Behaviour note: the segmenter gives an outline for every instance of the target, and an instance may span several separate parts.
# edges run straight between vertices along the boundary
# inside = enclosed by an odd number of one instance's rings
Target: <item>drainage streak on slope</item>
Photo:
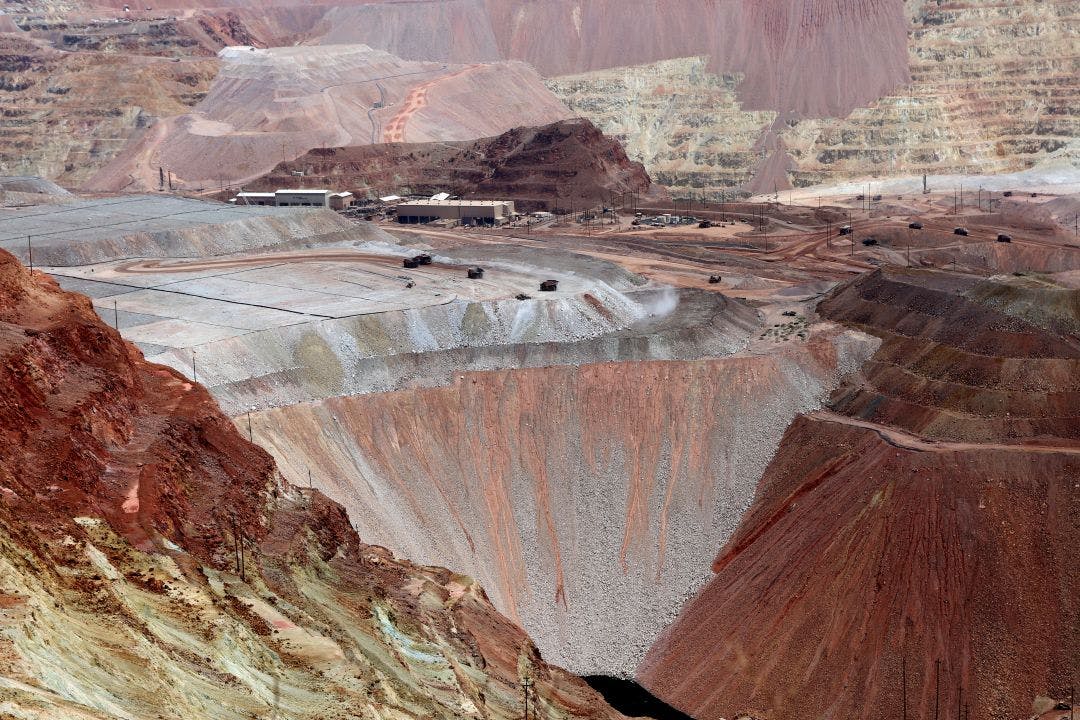
[[[686,599],[704,583],[713,553],[735,526],[785,427],[796,414],[817,407],[840,372],[860,364],[874,345],[864,336],[822,333],[807,344],[765,355],[685,362],[647,361],[458,374],[450,386],[341,398],[275,409],[252,415],[254,438],[277,458],[287,476],[306,482],[308,469],[317,485],[345,504],[361,537],[422,563],[441,563],[477,577],[500,609],[522,622],[549,659],[574,671],[629,675],[649,645]]]

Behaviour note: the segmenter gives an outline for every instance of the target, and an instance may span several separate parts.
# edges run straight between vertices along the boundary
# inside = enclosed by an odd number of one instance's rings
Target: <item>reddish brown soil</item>
[[[553,207],[556,200],[604,204],[626,192],[648,193],[652,182],[640,163],[629,161],[620,143],[605,136],[588,120],[568,120],[540,127],[514,129],[496,137],[469,142],[405,144],[398,142],[379,145],[314,150],[294,161],[281,164],[270,174],[245,188],[270,190],[294,185],[293,171],[303,171],[308,186],[325,185],[372,197],[408,191],[427,195],[442,191],[466,197],[510,197],[528,209]],[[398,133],[396,124],[387,127],[387,134]]]
[[[654,647],[639,670],[641,682],[658,696],[696,717],[904,717],[954,717],[959,706],[969,706],[973,719],[1029,717],[1036,696],[1063,698],[1080,679],[1080,556],[1075,539],[1080,528],[1080,404],[1075,399],[1080,360],[1074,337],[1059,335],[965,299],[971,283],[943,274],[909,271],[870,274],[844,287],[820,306],[823,315],[878,335],[885,341],[860,378],[853,379],[833,399],[834,411],[801,417],[790,427],[760,486],[753,506],[713,565],[716,576]]]
[[[158,538],[166,538],[210,562],[222,547],[222,531],[232,514],[253,538],[261,534],[259,519],[266,510],[275,479],[274,463],[265,452],[241,439],[207,392],[171,369],[144,363],[140,353],[99,320],[87,298],[61,292],[49,277],[29,273],[6,252],[0,253],[0,383],[10,389],[0,401],[3,434],[0,438],[0,482],[14,494],[5,496],[4,508],[45,533],[56,532],[56,518],[86,515],[105,518],[134,545],[151,550]]]

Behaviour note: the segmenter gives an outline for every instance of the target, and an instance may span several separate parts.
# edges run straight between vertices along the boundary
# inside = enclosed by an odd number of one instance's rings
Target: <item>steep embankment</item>
[[[899,5],[881,0],[801,1],[780,4],[756,0],[719,3],[703,0],[656,3],[649,0],[613,0],[530,2],[523,0],[456,0],[435,11],[430,4],[386,2],[342,5],[327,14],[325,23],[318,28],[329,42],[360,42],[406,57],[445,62],[478,55],[525,61],[547,77],[646,63],[673,58],[708,55],[712,71],[743,75],[739,96],[752,109],[788,109],[810,116],[842,114],[884,95],[908,79],[905,51],[905,18]],[[470,33],[446,33],[446,29],[469,26]]]
[[[1080,577],[1075,536],[1080,528],[1080,352],[1075,339],[1003,314],[982,302],[987,285],[939,274],[877,272],[853,282],[820,305],[822,315],[880,336],[883,344],[862,372],[834,394],[830,410],[801,417],[789,428],[746,516],[713,565],[716,576],[685,608],[639,669],[640,680],[658,696],[699,718],[751,716],[863,718],[880,712],[920,717],[964,711],[964,718],[1014,718],[1045,710],[1078,682],[1076,659],[1080,653]]]
[[[640,163],[629,160],[621,144],[601,133],[589,120],[566,120],[539,127],[516,128],[501,135],[472,142],[438,143],[395,143],[355,147],[316,149],[293,161],[280,164],[270,174],[246,186],[249,190],[288,187],[297,171],[303,171],[306,184],[347,189],[362,197],[379,197],[392,192],[430,194],[444,191],[462,197],[512,197],[520,209],[549,208],[562,198],[564,207],[571,198],[580,205],[611,202],[630,192],[642,194],[649,192],[652,182]]]
[[[106,719],[176,716],[237,720],[266,715],[291,718],[355,716],[511,718],[521,716],[521,678],[535,678],[532,702],[544,717],[617,717],[583,682],[545,664],[520,629],[494,611],[481,588],[465,576],[395,560],[386,550],[361,544],[341,508],[316,492],[285,485],[267,453],[242,439],[205,390],[166,367],[151,365],[96,317],[87,299],[61,292],[45,276],[31,275],[9,255],[0,251],[0,374],[8,391],[0,401],[0,707],[17,717]]]
[[[782,432],[795,414],[817,407],[839,375],[856,367],[874,348],[868,337],[820,326],[808,341],[760,355],[733,355],[717,346],[708,360],[621,362],[456,374],[450,386],[339,398],[252,414],[250,428],[257,441],[273,453],[289,476],[311,480],[345,503],[362,535],[424,562],[446,563],[474,574],[490,592],[495,606],[521,620],[549,659],[578,672],[628,675],[686,598],[703,584],[714,549],[732,532]],[[641,338],[661,358],[669,342],[659,333]],[[574,345],[564,346],[558,362],[579,356]]]
[[[1078,86],[1074,79],[1080,69],[1073,31],[1080,16],[1077,0],[1052,0],[1040,3],[930,2],[911,0],[871,8],[853,3],[803,3],[777,4],[773,13],[799,19],[801,30],[774,44],[783,20],[744,30],[724,27],[714,38],[745,37],[756,45],[742,55],[764,68],[789,51],[788,42],[803,55],[779,61],[778,83],[720,59],[707,40],[688,44],[681,55],[658,53],[658,57],[633,59],[632,49],[610,66],[569,70],[548,83],[573,111],[592,119],[605,133],[625,139],[630,157],[642,161],[658,183],[687,190],[717,192],[756,180],[755,191],[815,184],[868,176],[997,173],[1028,169],[1077,137]],[[873,83],[887,67],[900,71],[901,78],[889,86]],[[814,104],[837,93],[860,96],[859,102]],[[780,90],[775,102],[756,102],[750,93],[763,90],[769,96]],[[622,27],[604,19],[613,34],[627,38]],[[836,54],[852,40],[862,43],[843,56]],[[840,77],[836,87],[823,92],[822,82]],[[872,98],[866,91],[874,86],[884,91]]]
[[[39,204],[54,203],[63,203],[74,199],[71,193],[55,184],[37,177],[27,176],[0,176],[0,208],[9,207],[22,207]]]
[[[0,210],[0,247],[29,262],[28,236],[32,236],[33,262],[45,266],[76,266],[134,257],[201,257],[265,250],[276,250],[305,245],[388,239],[386,234],[372,225],[351,223],[330,210],[264,207],[241,207],[168,195],[124,195],[119,197],[70,199],[61,209],[48,204]]]
[[[1080,135],[1080,86],[1074,81],[1080,70],[1080,54],[1076,49],[1075,28],[1080,19],[1080,3],[1075,0],[1050,0],[1038,3],[993,3],[965,0],[943,4],[920,0],[906,0],[906,13],[911,20],[908,42],[911,84],[839,119],[802,121],[784,129],[781,135],[795,162],[794,182],[799,185],[834,181],[838,176],[997,173],[1028,169]]]

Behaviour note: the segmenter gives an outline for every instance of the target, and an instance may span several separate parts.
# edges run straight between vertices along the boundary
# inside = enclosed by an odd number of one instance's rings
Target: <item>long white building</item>
[[[481,224],[488,225],[505,223],[515,212],[513,201],[501,200],[440,200],[430,199],[402,202],[396,206],[398,222],[404,224],[420,224],[443,219],[459,220],[464,224]]]

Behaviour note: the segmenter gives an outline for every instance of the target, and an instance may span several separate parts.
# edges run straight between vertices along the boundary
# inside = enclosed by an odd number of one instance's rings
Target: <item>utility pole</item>
[[[528,720],[529,689],[533,686],[533,682],[530,678],[526,677],[521,682],[524,694],[524,712],[523,719]]]
[[[253,435],[250,408],[247,413],[247,426],[249,437],[249,442],[253,442]]]
[[[197,383],[196,360],[196,350],[192,348],[192,377],[193,381]]]
[[[243,536],[238,523],[234,514],[230,514],[230,518],[234,543],[234,559],[236,569],[242,580],[246,580],[243,547]]]
[[[118,311],[117,302],[118,301],[114,300],[114,329],[119,330],[118,325]]]
[[[853,229],[851,225],[850,210],[847,214],[848,219],[848,223],[847,225],[849,232],[851,248],[850,254],[852,258],[854,255],[854,238]]]
[[[28,253],[29,269],[31,273],[34,271],[31,238],[32,236],[28,235],[27,237]]]
[[[307,469],[308,482],[309,490],[313,488],[312,478],[312,474],[309,466]]]

